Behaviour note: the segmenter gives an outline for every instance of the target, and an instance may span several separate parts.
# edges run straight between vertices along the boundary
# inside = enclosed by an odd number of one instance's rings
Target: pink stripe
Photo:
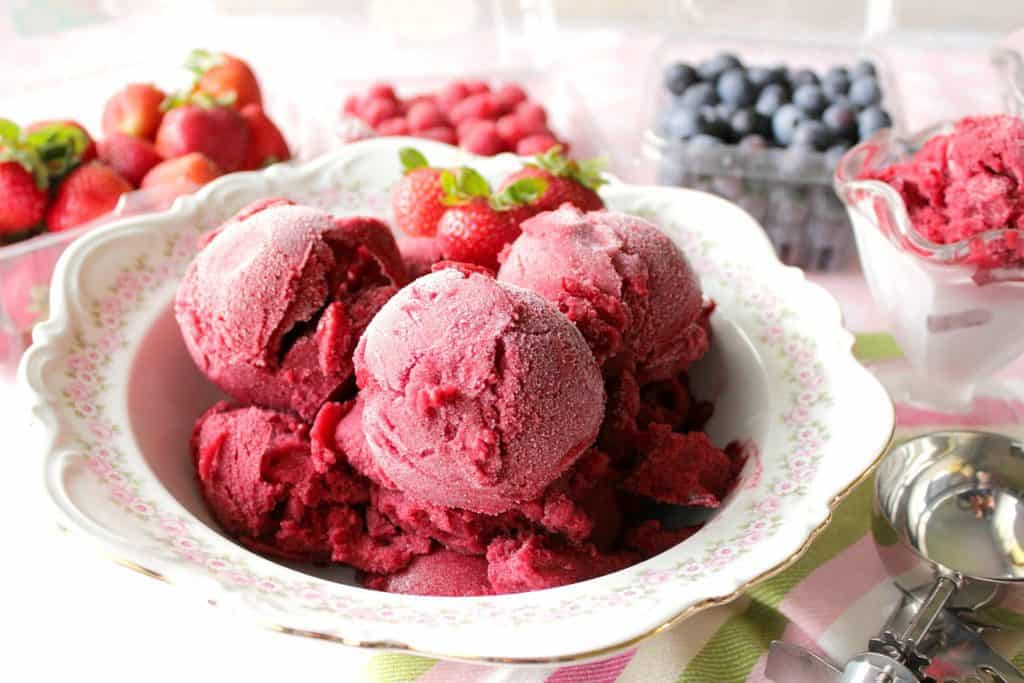
[[[637,650],[633,649],[611,658],[595,662],[561,668],[546,679],[546,683],[613,683],[619,676],[634,656]]]
[[[879,552],[886,553],[886,548],[877,549],[869,533],[830,560],[816,569],[786,595],[778,608],[789,620],[782,639],[821,653],[815,639],[823,633],[855,602],[889,577],[889,572],[879,559]],[[767,656],[762,656],[753,668],[747,683],[762,683],[767,681],[764,672]],[[893,572],[899,574],[914,567],[914,560],[901,554],[893,557]],[[826,601],[821,596],[829,596]]]
[[[977,398],[968,413],[943,413],[901,404],[896,405],[897,424],[901,427],[942,426],[959,426],[976,427],[994,424],[1016,424],[1024,422],[1024,403],[1017,401],[1006,401],[993,398]]]
[[[470,665],[462,663],[441,660],[420,676],[415,679],[416,683],[452,683],[456,680],[460,683],[483,683],[491,677],[499,668],[490,666]]]
[[[791,621],[787,626],[783,633],[781,639],[789,643],[806,648],[819,655],[824,655],[817,644],[813,637],[808,634],[802,629],[795,626]],[[767,659],[767,653],[764,653],[754,666],[747,679],[747,683],[771,683],[766,676],[765,670]]]

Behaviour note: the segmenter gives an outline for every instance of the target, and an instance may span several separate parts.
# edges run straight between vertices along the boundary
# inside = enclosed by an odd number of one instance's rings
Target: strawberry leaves
[[[58,182],[65,177],[80,164],[84,153],[90,142],[85,133],[76,127],[61,123],[54,123],[32,131],[25,138],[27,144],[35,150],[51,182]]]
[[[607,182],[602,175],[605,164],[604,159],[594,159],[582,161],[577,161],[563,156],[561,152],[561,146],[556,145],[547,151],[534,157],[534,161],[526,165],[543,169],[558,177],[569,178],[590,189],[596,190]]]
[[[524,178],[512,184],[499,193],[495,194],[486,179],[474,169],[467,167],[461,167],[456,169],[443,171],[440,180],[444,194],[443,203],[448,206],[458,206],[478,198],[487,200],[491,208],[497,211],[508,211],[534,202],[541,197],[547,188],[547,182],[540,178]]]
[[[486,179],[473,169],[468,167],[460,167],[453,170],[446,170],[442,172],[440,180],[444,195],[442,202],[448,206],[454,206],[464,204],[475,198],[489,199],[491,195],[491,188]]]
[[[161,111],[166,112],[176,108],[188,105],[195,105],[206,110],[218,107],[229,107],[234,105],[237,99],[236,93],[231,92],[217,97],[201,91],[182,90],[170,93],[160,105]]]
[[[546,179],[535,177],[528,177],[519,179],[491,198],[491,206],[497,210],[507,210],[516,208],[536,202],[546,192],[548,185]]]
[[[27,139],[18,125],[8,119],[0,119],[0,163],[11,162],[17,163],[27,172],[32,175],[38,188],[43,191],[49,186],[50,176],[47,165],[41,159],[40,154],[30,141],[31,135]]]
[[[399,157],[403,167],[403,173],[408,173],[419,168],[425,168],[429,167],[429,163],[423,154],[414,148],[408,147],[404,147],[399,150]]]
[[[224,58],[221,54],[212,52],[204,49],[193,49],[187,57],[184,65],[186,69],[194,74],[198,78],[214,67],[218,66],[224,63]]]

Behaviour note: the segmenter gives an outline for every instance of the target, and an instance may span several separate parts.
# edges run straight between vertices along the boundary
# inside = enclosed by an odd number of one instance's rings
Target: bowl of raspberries
[[[782,261],[811,270],[833,270],[845,267],[854,255],[848,222],[830,184],[835,165],[851,147],[881,129],[894,126],[893,102],[879,58],[840,54],[819,50],[789,55],[784,63],[777,52],[754,49],[749,56],[724,50],[707,57],[668,50],[659,61],[651,126],[644,133],[645,155],[656,160],[658,183],[709,191],[739,204],[764,226]]]

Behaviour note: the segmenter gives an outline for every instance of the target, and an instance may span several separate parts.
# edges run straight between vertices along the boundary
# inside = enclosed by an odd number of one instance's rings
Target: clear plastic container
[[[882,92],[881,106],[890,114],[894,128],[902,130],[902,107],[884,57],[875,51],[838,44],[829,45],[698,34],[678,34],[668,37],[656,51],[647,81],[649,107],[640,145],[656,183],[694,188],[717,194],[742,206],[763,225],[783,262],[813,270],[839,270],[852,263],[855,252],[846,212],[832,190],[830,160],[826,154],[798,147],[785,148],[745,149],[731,143],[694,150],[689,142],[669,139],[658,120],[672,97],[662,83],[664,69],[671,63],[680,61],[695,65],[723,51],[737,55],[746,66],[807,68],[820,75],[832,66],[851,66],[864,59],[874,64]]]
[[[1024,28],[1009,35],[994,48],[992,54],[992,61],[998,72],[1001,80],[1005,110],[1018,116],[1024,116]]]
[[[557,53],[559,27],[550,2],[523,3],[512,0],[439,0],[421,5],[398,0],[338,4],[311,0],[279,8],[271,4],[245,5],[218,0],[179,7],[165,3],[107,2],[91,22],[72,29],[13,37],[0,61],[0,89],[4,94],[2,116],[25,124],[47,118],[74,118],[97,135],[105,99],[129,82],[153,82],[168,90],[188,84],[188,74],[180,67],[190,48],[203,47],[230,52],[249,62],[260,80],[266,108],[282,130],[298,162],[312,159],[343,144],[336,131],[344,96],[381,80],[392,81],[402,95],[436,87],[453,78],[479,77],[491,81],[516,81],[547,108],[552,129],[569,141],[576,156],[613,156],[599,133],[580,93],[551,66]],[[38,236],[17,244],[0,247],[0,374],[13,372],[32,325],[45,314],[46,291],[55,260],[70,241],[90,227],[64,233]],[[143,193],[132,193],[120,213],[100,220],[93,226],[125,213],[156,210],[166,205]],[[301,43],[301,49],[280,49],[282,35]]]
[[[913,370],[908,385],[888,387],[895,398],[943,410],[959,410],[969,405],[980,384],[1024,353],[1024,234],[1018,230],[996,230],[953,244],[935,244],[916,231],[900,195],[888,184],[872,180],[857,180],[865,170],[882,168],[905,159],[931,136],[949,129],[949,124],[941,124],[904,139],[886,130],[857,146],[840,163],[835,175],[835,187],[848,210],[867,283],[877,306],[887,314],[891,329]],[[999,259],[987,256],[998,248]]]

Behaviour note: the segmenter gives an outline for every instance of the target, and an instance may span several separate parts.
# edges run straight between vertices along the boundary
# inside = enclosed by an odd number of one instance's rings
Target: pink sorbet
[[[295,417],[283,412],[254,407],[239,407],[222,402],[209,409],[196,423],[191,441],[192,457],[204,497],[215,518],[226,531],[250,549],[291,560],[343,562],[368,572],[385,573],[400,570],[416,555],[430,551],[431,540],[403,533],[366,506],[369,499],[369,483],[341,461],[324,468],[312,456],[307,426]]]
[[[615,374],[621,367],[634,367],[641,383],[671,377],[705,354],[708,344],[708,331],[700,282],[677,245],[653,224],[641,218],[612,211],[584,212],[565,204],[560,209],[535,216],[522,224],[523,233],[508,249],[498,275],[499,281],[523,286],[549,299],[578,326],[606,373]]]
[[[363,428],[376,464],[398,490],[421,501],[496,515],[537,497],[581,456],[596,438],[604,410],[604,389],[599,367],[578,329],[549,302],[532,292],[479,273],[449,268],[421,277],[392,298],[370,323],[356,350],[355,363],[363,402]]]
[[[468,556],[449,550],[441,549],[414,559],[408,567],[399,572],[388,575],[372,575],[364,578],[364,585],[369,588],[395,593],[419,595],[450,596],[460,597],[490,595],[494,593],[488,578],[488,564],[483,556]]]
[[[882,168],[869,168],[859,177],[887,182],[900,194],[915,229],[929,241],[939,244],[957,243],[989,231],[1008,229],[1024,230],[1024,120],[1008,115],[966,117],[956,123],[951,132],[933,137],[907,161]],[[1021,259],[1020,244],[1014,235],[985,244],[972,245],[968,261],[994,266]]]
[[[238,401],[280,409],[289,409],[311,421],[322,403],[350,385],[353,375],[352,353],[359,337],[375,313],[407,279],[403,263],[389,228],[376,219],[356,217],[336,218],[316,209],[297,205],[285,199],[270,199],[250,205],[207,237],[182,280],[175,302],[175,314],[189,352],[207,377]]]

